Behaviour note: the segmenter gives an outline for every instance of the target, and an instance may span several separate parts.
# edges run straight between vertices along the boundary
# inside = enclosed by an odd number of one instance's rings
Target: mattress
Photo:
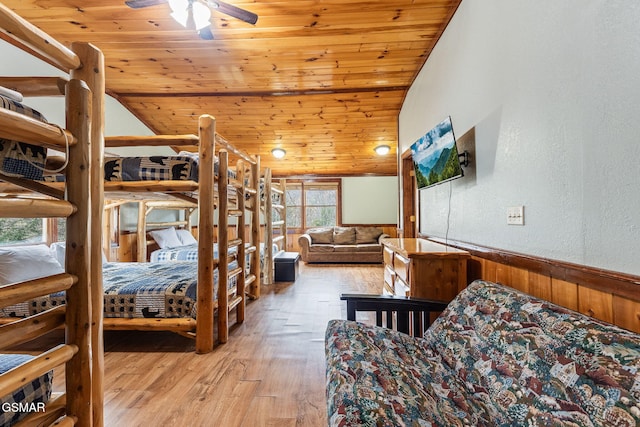
[[[0,397],[0,427],[9,427],[29,414],[29,412],[42,411],[44,404],[51,398],[53,375],[53,371],[49,371],[10,394]],[[0,354],[0,374],[4,373],[32,359],[34,356],[22,354]]]
[[[178,262],[168,263],[129,263],[123,262],[107,263],[103,265],[104,316],[120,318],[158,318],[195,317],[197,312],[197,262]],[[31,301],[18,304],[0,309],[0,317],[24,317],[42,312],[65,303],[65,292],[61,292],[37,298]],[[218,271],[214,271],[214,295],[217,295]],[[236,278],[229,281],[229,288],[236,286]],[[229,264],[230,270],[238,267],[235,261]]]
[[[47,154],[47,150],[39,146],[6,139],[0,138],[0,171],[8,175],[21,177],[33,180],[43,180],[43,170],[45,165]],[[0,95],[0,107],[6,109],[16,112],[46,123],[47,121],[41,113],[19,102],[4,96]]]

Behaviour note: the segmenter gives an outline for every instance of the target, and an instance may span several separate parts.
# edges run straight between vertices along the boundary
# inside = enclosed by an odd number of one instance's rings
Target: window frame
[[[300,207],[301,211],[301,227],[295,227],[287,224],[287,231],[296,234],[303,234],[309,227],[306,223],[306,199],[305,192],[307,187],[311,189],[323,186],[333,186],[334,184],[337,192],[336,199],[336,225],[339,226],[342,224],[342,193],[341,189],[342,179],[329,178],[327,179],[287,179],[287,192],[291,186],[300,186],[302,192],[301,197],[301,203]],[[291,206],[287,205],[287,209]]]

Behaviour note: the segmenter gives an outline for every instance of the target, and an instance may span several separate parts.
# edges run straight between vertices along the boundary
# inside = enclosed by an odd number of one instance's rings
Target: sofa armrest
[[[312,242],[309,234],[301,234],[298,239],[298,243],[300,251],[301,258],[303,262],[307,262],[309,250],[309,248]]]
[[[413,336],[421,337],[426,329],[431,325],[431,313],[443,311],[449,304],[445,302],[412,297],[381,295],[353,294],[342,294],[340,299],[347,301],[347,320],[356,320],[356,312],[361,311],[372,311],[376,313],[376,324],[383,327],[383,313],[386,313],[386,327],[393,329],[393,321],[395,316],[398,331],[409,334]]]

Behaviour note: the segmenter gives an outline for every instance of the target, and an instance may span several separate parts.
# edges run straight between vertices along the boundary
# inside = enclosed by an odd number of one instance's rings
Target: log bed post
[[[147,206],[145,200],[140,200],[138,203],[137,235],[137,262],[147,262],[147,242],[146,233],[147,225],[146,221],[147,215]]]
[[[252,208],[252,213],[251,217],[252,225],[251,233],[252,245],[256,245],[256,251],[251,259],[251,273],[255,276],[255,280],[250,284],[250,293],[253,298],[259,298],[261,293],[260,284],[261,280],[260,249],[260,244],[261,240],[260,235],[260,216],[261,194],[267,190],[260,191],[260,157],[256,155],[256,161],[251,166],[251,187],[257,190]],[[268,249],[265,244],[264,250],[266,255]]]
[[[91,206],[90,247],[92,320],[91,325],[92,370],[93,427],[103,427],[104,397],[103,381],[104,375],[103,312],[102,257],[102,223],[104,196],[104,183],[103,170],[104,152],[105,90],[104,56],[98,48],[88,43],[73,43],[71,47],[78,56],[82,65],[71,71],[71,77],[85,81],[91,90],[91,123],[90,146],[91,166],[90,173],[91,185],[90,194]]]
[[[226,343],[228,339],[229,315],[229,306],[228,279],[229,271],[228,264],[229,242],[228,233],[229,217],[228,194],[229,189],[228,166],[228,152],[220,149],[219,154],[218,185],[218,199],[219,203],[218,216],[218,259],[224,261],[218,263],[218,293],[217,297],[218,307],[218,338],[221,343]]]
[[[274,275],[274,253],[272,249],[273,245],[273,212],[272,189],[272,181],[271,168],[266,168],[264,176],[265,199],[264,203],[265,227],[265,241],[264,276],[263,280],[264,284],[269,285],[273,283]]]
[[[279,188],[282,192],[280,203],[282,207],[280,213],[280,219],[283,223],[282,227],[283,235],[283,241],[282,250],[287,252],[287,227],[286,194],[287,196],[286,187],[286,179],[282,177],[279,181]]]
[[[199,118],[199,189],[198,206],[199,214],[198,237],[198,275],[197,286],[196,353],[207,353],[213,350],[214,346],[214,280],[213,276],[215,267],[213,253],[214,237],[214,208],[215,178],[214,167],[215,139],[215,117],[204,115]]]
[[[239,213],[236,219],[236,237],[241,240],[241,244],[237,248],[237,261],[242,271],[237,275],[236,283],[237,295],[243,298],[236,307],[236,323],[242,323],[245,318],[246,298],[245,294],[246,268],[246,244],[247,240],[246,225],[246,215],[245,196],[246,180],[249,178],[244,174],[248,169],[246,162],[242,160],[238,160],[236,168],[237,178],[240,183],[240,188],[236,189],[237,210]]]
[[[78,140],[78,144],[69,150],[69,163],[66,169],[67,199],[76,207],[76,211],[67,220],[66,271],[78,278],[77,283],[67,290],[66,340],[68,344],[77,346],[78,351],[67,364],[65,369],[67,389],[67,415],[76,418],[80,426],[92,426],[92,375],[91,326],[92,321],[90,269],[90,223],[92,213],[90,207],[90,172],[91,168],[90,135],[90,123],[91,101],[89,90],[84,82],[74,79],[67,84],[66,110],[67,129],[71,130]]]

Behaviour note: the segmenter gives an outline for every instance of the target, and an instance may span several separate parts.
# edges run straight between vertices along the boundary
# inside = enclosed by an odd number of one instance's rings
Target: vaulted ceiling
[[[395,175],[397,168],[396,154],[399,110],[405,94],[461,0],[226,0],[259,16],[257,23],[252,25],[214,10],[211,19],[212,40],[202,40],[194,30],[186,29],[170,17],[171,9],[166,2],[134,10],[122,0],[79,2],[75,0],[2,0],[6,5],[65,44],[75,41],[86,41],[97,45],[105,54],[107,91],[157,134],[197,134],[197,117],[204,113],[215,115],[218,132],[239,148],[261,156],[262,165],[271,167],[277,176],[296,176]],[[390,145],[391,153],[384,157],[374,154],[374,148],[382,144]],[[287,153],[285,159],[275,160],[270,153],[274,147],[284,148]]]

